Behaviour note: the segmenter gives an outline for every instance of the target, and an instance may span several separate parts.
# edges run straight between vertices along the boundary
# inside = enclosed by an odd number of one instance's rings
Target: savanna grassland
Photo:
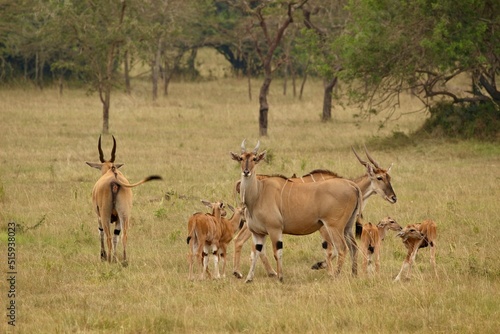
[[[275,80],[270,89],[269,136],[261,138],[261,149],[268,149],[268,161],[257,166],[260,173],[303,174],[315,168],[327,168],[347,177],[357,177],[365,172],[350,150],[351,145],[361,151],[364,143],[384,168],[394,163],[390,174],[399,201],[393,205],[376,196],[371,198],[363,215],[373,223],[390,214],[402,225],[433,218],[438,224],[437,260],[439,279],[434,278],[427,249],[420,250],[411,280],[393,284],[407,250],[392,232],[383,243],[381,272],[377,278],[350,277],[348,259],[340,277],[330,278],[325,271],[310,271],[310,265],[323,258],[319,234],[284,237],[284,284],[267,277],[259,262],[254,282],[248,285],[232,276],[232,261],[226,270],[227,277],[219,280],[188,281],[187,218],[196,211],[206,211],[200,200],[222,200],[233,205],[239,204],[232,188],[240,173],[239,165],[230,158],[229,151],[238,152],[244,137],[252,148],[258,139],[258,111],[257,94],[260,82],[253,82],[254,100],[249,102],[246,80],[224,79],[210,82],[172,83],[169,96],[152,103],[147,88],[135,87],[132,97],[118,92],[113,94],[109,130],[117,139],[116,162],[125,163],[121,170],[133,183],[150,174],[161,174],[165,180],[147,183],[134,190],[134,204],[128,242],[129,267],[100,262],[97,220],[91,206],[91,190],[100,173],[86,165],[86,161],[98,162],[97,140],[102,126],[102,109],[97,95],[88,95],[82,90],[65,90],[61,97],[55,88],[37,89],[4,88],[0,89],[0,209],[2,332],[33,333],[225,333],[236,332],[261,333],[422,333],[497,333],[500,326],[500,266],[499,243],[500,145],[492,143],[452,141],[441,139],[415,139],[406,136],[423,124],[425,114],[410,114],[379,129],[379,117],[360,122],[352,117],[352,109],[335,108],[332,122],[320,123],[322,92],[321,83],[308,82],[302,101],[282,93],[281,81]],[[9,221],[16,224],[16,270],[15,297],[8,299],[7,248]],[[16,327],[8,326],[7,305],[13,298],[16,304]],[[108,159],[112,144],[111,135],[103,136],[103,151]],[[248,272],[250,245],[246,245],[242,261],[244,274]],[[401,111],[410,111],[417,101],[405,99]],[[266,253],[272,257],[269,242]]]

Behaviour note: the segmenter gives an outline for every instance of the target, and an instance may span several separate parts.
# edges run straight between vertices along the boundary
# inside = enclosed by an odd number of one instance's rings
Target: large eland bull
[[[361,211],[363,198],[361,191],[355,183],[347,179],[337,178],[314,183],[303,183],[295,182],[283,177],[273,177],[258,179],[255,170],[256,165],[265,158],[266,151],[258,153],[260,141],[252,152],[247,152],[244,140],[241,145],[241,154],[231,153],[232,160],[240,162],[242,172],[241,177],[240,195],[247,210],[247,223],[252,235],[258,256],[264,247],[266,235],[270,237],[275,258],[277,262],[277,277],[283,282],[282,262],[283,234],[300,235],[307,235],[322,229],[322,236],[328,242],[333,244],[338,251],[337,266],[334,272],[331,260],[331,254],[327,254],[327,266],[330,274],[337,274],[341,271],[348,248],[351,254],[353,275],[357,273],[357,247],[353,232],[353,228],[357,218]],[[257,259],[254,255],[246,281],[249,282],[253,280]]]
[[[94,186],[92,193],[92,197],[93,207],[98,217],[98,224],[101,246],[100,256],[103,261],[116,261],[116,249],[119,237],[123,229],[122,239],[123,249],[123,264],[127,265],[126,251],[127,233],[132,206],[133,198],[131,187],[132,188],[152,180],[162,180],[161,176],[153,175],[133,184],[130,183],[118,169],[124,164],[115,164],[116,141],[113,135],[113,146],[110,160],[105,160],[103,152],[101,148],[101,135],[98,142],[98,147],[100,163],[86,162],[89,166],[101,170],[101,176]],[[116,223],[112,238],[111,231],[111,224]],[[106,235],[107,247],[107,253],[104,244],[104,235]]]

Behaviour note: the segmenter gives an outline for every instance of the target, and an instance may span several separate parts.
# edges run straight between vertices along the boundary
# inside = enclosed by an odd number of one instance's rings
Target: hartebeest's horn
[[[116,141],[114,136],[112,136],[113,140],[113,147],[111,153],[111,157],[110,162],[114,162],[115,158],[116,146]]]
[[[368,152],[365,145],[364,150],[366,155],[370,161],[375,167],[380,169],[381,168],[377,162],[372,158]]]
[[[241,144],[241,152],[242,154],[246,152],[245,143],[246,139],[244,139]]]
[[[353,147],[351,147],[352,150],[355,155],[362,165],[367,166],[368,166],[368,163],[360,158],[359,156]]]
[[[257,154],[260,146],[260,141],[259,139],[253,151],[254,154]]]
[[[104,157],[104,156],[101,146],[101,134],[98,141],[98,145],[99,157],[101,163],[105,162]]]

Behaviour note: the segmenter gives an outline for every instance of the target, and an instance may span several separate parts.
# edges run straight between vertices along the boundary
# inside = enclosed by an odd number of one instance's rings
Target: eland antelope
[[[212,209],[212,213],[206,213],[196,212],[188,219],[188,232],[187,243],[189,246],[189,253],[188,257],[189,267],[189,280],[194,278],[193,270],[194,268],[194,261],[202,265],[200,279],[205,279],[205,273],[210,274],[208,270],[209,254],[212,252],[214,263],[215,278],[220,278],[218,259],[219,259],[218,250],[223,230],[222,216],[226,215],[224,202],[210,202],[202,199],[203,204]]]
[[[252,234],[257,253],[260,253],[264,246],[266,235],[270,237],[277,266],[277,275],[279,280],[283,282],[282,262],[283,234],[300,235],[307,235],[319,230],[324,226],[322,235],[327,241],[335,245],[338,252],[337,264],[335,275],[341,272],[347,248],[351,254],[353,275],[357,273],[357,248],[353,233],[354,224],[361,210],[362,204],[362,195],[358,186],[352,181],[340,178],[333,179],[315,183],[304,183],[294,182],[284,177],[271,177],[259,180],[256,175],[255,168],[265,157],[267,151],[259,152],[260,141],[252,152],[247,152],[245,146],[245,140],[242,141],[240,154],[230,153],[232,159],[240,163],[241,169],[241,198],[247,210],[247,224]],[[246,281],[249,282],[253,280],[257,258],[254,256]],[[331,257],[327,257],[327,264],[330,274],[334,274]]]
[[[363,225],[361,236],[361,244],[360,248],[363,259],[362,267],[365,274],[368,274],[368,270],[373,263],[372,258],[374,258],[375,266],[375,272],[378,273],[380,269],[380,251],[382,242],[389,230],[396,231],[401,231],[402,227],[393,219],[390,217],[385,217],[376,225],[369,222]]]
[[[162,180],[161,176],[153,175],[146,178],[136,183],[131,184],[118,169],[124,164],[115,164],[116,141],[113,135],[113,146],[110,159],[105,161],[101,145],[101,135],[98,141],[98,147],[100,163],[86,162],[89,166],[101,170],[101,176],[93,187],[92,196],[93,207],[98,217],[98,227],[100,236],[101,248],[100,254],[102,261],[117,261],[116,250],[119,236],[122,235],[123,255],[123,265],[127,264],[126,250],[127,234],[133,199],[132,188],[152,180]],[[112,238],[111,231],[111,225],[115,222],[115,227]],[[104,236],[106,236],[107,252],[106,251],[104,241]]]
[[[404,244],[407,249],[407,253],[400,271],[394,281],[399,281],[404,271],[406,270],[406,277],[408,280],[412,265],[415,261],[416,256],[419,249],[429,246],[430,250],[430,262],[433,267],[436,279],[438,276],[435,258],[437,232],[436,223],[432,220],[429,219],[417,224],[412,224],[408,225],[400,232],[396,235],[402,238]]]
[[[351,149],[358,160],[366,169],[366,174],[352,180],[360,187],[363,194],[363,202],[362,213],[369,197],[375,194],[377,194],[390,203],[393,204],[397,202],[397,197],[393,189],[391,182],[391,178],[389,174],[392,164],[387,170],[381,167],[372,157],[365,148],[365,153],[371,164],[361,159],[354,149],[354,148]],[[314,179],[315,181],[325,179],[328,177],[335,177],[336,174],[331,175],[331,172],[327,172],[322,170],[316,170],[302,177],[303,180]],[[322,245],[326,252],[333,254],[334,250],[332,244],[323,241]],[[324,261],[319,261],[310,268],[314,269],[321,269],[326,267]],[[361,223],[357,220],[356,227],[356,235],[360,236],[362,230]],[[361,213],[360,218],[363,217]]]
[[[377,163],[365,148],[365,153],[372,165],[361,159],[354,149],[352,149],[359,162],[366,168],[366,173],[359,177],[352,179],[360,188],[363,195],[363,210],[372,195],[378,194],[390,203],[396,203],[397,199],[396,195],[392,187],[389,172],[392,165],[386,170]],[[242,278],[243,276],[240,271],[240,264],[241,250],[246,241],[249,240],[252,234],[248,229],[246,223],[235,237],[235,250],[233,262],[233,275],[238,278]],[[330,170],[322,169],[317,169],[300,177],[293,176],[289,179],[295,182],[309,183],[312,182],[319,182],[335,178],[343,178]],[[269,276],[273,276],[277,274],[270,265],[265,252],[259,254]],[[310,268],[315,269],[321,269],[326,268],[326,261],[319,261]],[[359,238],[361,234],[362,226],[358,220],[356,223],[356,234]],[[326,250],[332,252],[333,248],[324,241],[321,246]],[[238,180],[235,187],[236,192],[240,193],[240,188],[241,180]],[[257,178],[262,179],[270,176],[264,175],[258,174]],[[254,248],[251,255],[254,256]]]

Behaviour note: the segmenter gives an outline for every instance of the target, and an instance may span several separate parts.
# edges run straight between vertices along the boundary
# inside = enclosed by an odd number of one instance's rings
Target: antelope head
[[[220,214],[220,217],[225,217],[226,215],[225,206],[223,202],[215,202],[213,203],[209,201],[205,200],[201,200],[202,203],[209,208],[212,209],[212,213],[211,214],[216,217],[218,217]]]
[[[420,240],[425,238],[424,234],[422,234],[419,230],[414,227],[406,227],[400,232],[395,236],[397,236],[402,238],[403,240],[403,242],[405,242],[409,239],[415,239]]]
[[[111,151],[111,157],[109,160],[105,160],[103,152],[101,146],[101,137],[100,135],[98,142],[98,147],[100,163],[86,162],[89,166],[100,170],[103,175],[109,170],[112,170],[117,169],[123,166],[123,164],[115,164],[116,143],[114,136],[112,136],[113,140],[113,147]]]
[[[370,163],[361,159],[352,146],[353,152],[361,164],[366,167],[367,173],[371,181],[371,185],[373,190],[378,194],[391,203],[397,203],[397,197],[392,187],[391,182],[391,178],[389,174],[392,165],[386,170],[381,167],[370,155],[365,146],[365,153]]]
[[[254,170],[256,165],[266,157],[266,151],[259,153],[258,152],[260,145],[260,140],[255,147],[252,152],[247,152],[245,146],[245,140],[243,140],[241,144],[241,154],[237,154],[232,152],[230,152],[232,159],[241,163],[242,175],[244,177],[248,177],[252,176]]]
[[[402,228],[395,220],[390,217],[384,217],[377,225],[377,226],[388,230],[399,231],[403,230],[402,229]]]

